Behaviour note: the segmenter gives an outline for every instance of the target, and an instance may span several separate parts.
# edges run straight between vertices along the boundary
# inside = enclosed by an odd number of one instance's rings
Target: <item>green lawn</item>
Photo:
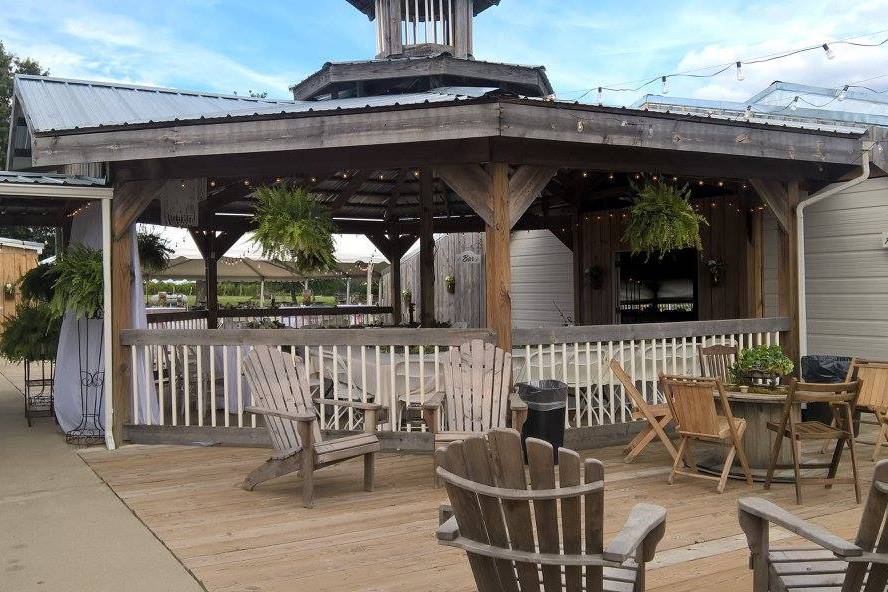
[[[258,308],[258,298],[253,298],[249,296],[224,296],[220,295],[218,298],[220,307],[235,306],[247,302],[253,301]],[[322,296],[316,295],[314,299],[316,304],[321,304],[332,305],[336,304],[336,300],[334,296]],[[290,294],[279,293],[275,295],[277,305],[291,304]],[[196,296],[192,295],[188,296],[187,303],[189,307],[195,306]],[[266,299],[265,303],[267,307],[271,303],[270,294]]]

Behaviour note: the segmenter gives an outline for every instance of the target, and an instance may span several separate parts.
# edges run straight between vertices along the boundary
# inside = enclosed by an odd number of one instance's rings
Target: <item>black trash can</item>
[[[801,357],[800,374],[802,381],[818,383],[835,383],[844,382],[852,359],[848,356],[826,355],[806,355]],[[821,403],[810,403],[802,412],[802,421],[818,421],[828,424],[832,421],[833,417],[828,405]]]
[[[555,380],[539,380],[516,384],[518,395],[528,406],[527,418],[522,429],[522,447],[525,439],[530,437],[540,439],[548,442],[554,447],[554,463],[558,463],[558,448],[563,446],[565,418],[568,390],[568,384]]]

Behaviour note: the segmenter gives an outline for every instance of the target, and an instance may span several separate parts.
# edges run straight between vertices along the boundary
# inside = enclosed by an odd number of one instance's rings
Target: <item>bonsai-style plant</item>
[[[137,245],[140,264],[145,273],[149,275],[158,273],[167,267],[169,263],[172,250],[168,245],[168,241],[158,234],[146,232],[139,232],[137,239]]]
[[[448,293],[453,294],[455,293],[455,277],[452,275],[447,275],[444,280],[445,286]]]
[[[735,362],[729,370],[731,380],[739,384],[750,384],[755,380],[762,380],[769,383],[776,383],[779,378],[793,372],[794,364],[784,353],[780,345],[761,345],[741,350]]]
[[[19,362],[55,359],[61,324],[61,319],[54,315],[48,303],[34,300],[28,300],[18,304],[14,315],[4,320],[0,334],[0,355],[13,362]]]
[[[626,228],[623,238],[631,247],[633,255],[643,252],[647,253],[649,259],[651,252],[658,252],[660,260],[670,251],[688,248],[702,249],[700,234],[700,224],[707,224],[706,219],[695,212],[690,202],[690,191],[687,185],[680,187],[666,183],[645,180],[640,186],[631,185],[636,194],[632,205],[629,209]]]
[[[94,318],[100,315],[103,307],[103,271],[101,251],[78,244],[71,246],[55,260],[53,264],[57,275],[51,305],[52,313],[59,317],[63,316],[66,311],[72,311],[77,317]]]
[[[19,281],[19,289],[21,294],[24,299],[48,303],[53,299],[54,287],[58,277],[58,273],[56,267],[51,263],[42,263],[31,269],[22,276]]]
[[[721,283],[721,277],[726,267],[724,260],[720,259],[710,259],[706,261],[706,265],[711,277],[711,286],[718,287]]]
[[[333,234],[335,230],[330,213],[304,189],[284,184],[258,187],[254,193],[258,201],[253,219],[257,228],[252,239],[259,244],[265,257],[280,261],[298,273],[309,273],[334,269],[336,264]]]

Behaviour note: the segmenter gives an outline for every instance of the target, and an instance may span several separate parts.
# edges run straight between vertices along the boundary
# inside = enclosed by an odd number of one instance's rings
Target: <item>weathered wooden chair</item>
[[[381,450],[379,439],[375,433],[378,404],[326,399],[322,402],[327,405],[350,406],[363,411],[365,433],[329,440],[322,439],[315,405],[320,399],[312,399],[302,360],[297,357],[295,365],[292,358],[276,349],[265,346],[256,346],[244,362],[244,369],[256,406],[245,407],[246,411],[262,416],[276,452],[268,461],[250,473],[243,482],[243,488],[250,490],[265,481],[299,470],[303,478],[303,500],[305,507],[313,507],[313,471],[346,460],[364,456],[364,487],[366,491],[373,491],[375,453]]]
[[[754,571],[753,592],[840,592],[884,591],[888,579],[888,528],[883,528],[888,500],[888,459],[876,464],[873,483],[861,519],[857,536],[853,544],[830,533],[821,527],[807,522],[774,504],[761,498],[744,498],[739,500],[739,522],[746,535],[750,551],[750,568]],[[771,549],[769,537],[770,524],[788,530],[814,544],[818,548],[784,549]]]
[[[622,367],[615,357],[609,364],[613,373],[623,386],[624,391],[632,401],[634,409],[631,413],[632,420],[645,420],[646,424],[640,433],[631,440],[625,449],[627,453],[625,462],[631,462],[645,450],[655,437],[660,440],[674,461],[677,452],[672,442],[665,432],[666,427],[674,420],[668,403],[656,404],[649,404],[635,386],[631,378]]]
[[[718,379],[724,383],[730,382],[729,375],[729,369],[735,361],[739,348],[735,345],[714,345],[706,347],[700,345],[698,349],[699,360],[701,375],[708,378]]]
[[[854,382],[829,384],[813,383],[801,383],[792,378],[780,423],[768,422],[766,427],[777,434],[764,487],[769,490],[775,469],[790,468],[794,469],[796,498],[798,504],[802,503],[801,485],[805,482],[822,484],[829,488],[834,484],[853,484],[857,503],[861,500],[859,486],[853,428],[853,414],[861,384],[859,380]],[[801,462],[801,444],[806,441],[836,440],[836,444],[831,462]],[[816,421],[797,421],[793,408],[800,403],[827,403],[833,412],[832,426]],[[837,478],[836,473],[846,441],[850,450],[853,478]],[[777,464],[784,438],[790,441],[793,462],[792,466]],[[803,477],[800,469],[819,469],[827,469],[826,477]]]
[[[445,354],[443,363],[444,381],[444,392],[432,395],[422,405],[424,424],[434,433],[436,447],[495,428],[506,427],[510,414],[511,426],[520,431],[527,414],[527,406],[511,389],[512,355],[491,344],[476,340],[451,349]]]
[[[721,381],[711,379],[661,375],[660,381],[677,426],[681,440],[669,479],[669,485],[673,484],[676,474],[714,480],[718,481],[717,492],[723,493],[735,456],[739,457],[740,463],[748,484],[752,486],[752,478],[742,440],[747,426],[746,420],[734,418]],[[691,455],[691,444],[693,440],[724,444],[727,448],[725,462],[720,476],[707,475],[698,471]],[[723,414],[717,413],[715,400],[717,395]],[[681,467],[685,462],[693,471],[686,471]]]
[[[888,361],[870,361],[854,358],[851,363],[846,381],[862,380],[856,407],[856,412],[874,415],[875,421],[859,419],[861,424],[879,426],[879,432],[874,441],[873,461],[877,460],[882,445],[888,441]],[[861,442],[858,432],[858,444]]]
[[[514,430],[495,429],[482,436],[475,436],[436,451],[439,477],[445,482],[452,507],[441,507],[441,523],[436,534],[439,544],[465,549],[479,591],[490,592],[540,591],[559,591],[644,590],[645,563],[652,560],[665,530],[666,509],[642,503],[633,508],[625,525],[605,549],[603,542],[604,520],[604,474],[602,462],[592,459],[582,461],[576,452],[563,448],[558,449],[559,468],[557,485],[553,449],[549,443],[531,438],[526,441],[529,470],[529,484],[525,474],[520,434]]]

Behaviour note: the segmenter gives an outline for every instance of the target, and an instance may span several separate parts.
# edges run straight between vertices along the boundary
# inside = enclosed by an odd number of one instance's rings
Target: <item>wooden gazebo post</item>
[[[428,168],[420,170],[420,252],[419,256],[420,264],[420,321],[423,327],[432,327],[435,319],[435,286],[433,216],[433,180],[432,171]]]

